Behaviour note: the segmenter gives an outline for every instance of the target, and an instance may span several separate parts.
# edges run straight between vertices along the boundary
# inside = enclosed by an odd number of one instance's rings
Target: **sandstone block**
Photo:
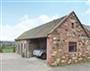
[[[78,54],[79,58],[82,54],[80,51]]]
[[[78,58],[76,57],[72,57],[73,60],[76,60]]]
[[[60,58],[57,58],[56,61],[58,63],[60,63]]]
[[[79,61],[82,61],[84,59],[82,58],[78,58]]]
[[[57,63],[55,62],[50,65],[54,66],[57,66]]]
[[[65,59],[67,57],[63,56],[62,55],[62,59]]]
[[[72,60],[70,58],[67,63],[70,64],[71,64]]]
[[[61,60],[61,62],[62,64],[66,62],[65,60]]]
[[[87,59],[90,59],[90,57],[87,57]]]
[[[77,61],[79,60],[75,60],[75,63],[79,62]]]
[[[56,56],[57,52],[58,51],[52,51],[54,52],[50,55],[55,56]]]

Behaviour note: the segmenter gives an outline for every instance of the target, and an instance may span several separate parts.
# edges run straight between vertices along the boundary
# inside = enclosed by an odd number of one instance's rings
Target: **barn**
[[[69,64],[76,63],[90,59],[90,26],[83,25],[78,18],[74,11],[72,11],[72,12],[67,15],[66,15],[62,17],[49,22],[45,24],[39,26],[35,28],[29,30],[23,33],[18,37],[16,39],[16,41],[15,39],[17,45],[16,52],[21,55],[24,54],[25,57],[32,57],[33,55],[33,50],[37,48],[42,48],[46,49],[46,55],[47,53],[46,59],[48,64],[50,65],[54,65],[56,66],[62,64]]]

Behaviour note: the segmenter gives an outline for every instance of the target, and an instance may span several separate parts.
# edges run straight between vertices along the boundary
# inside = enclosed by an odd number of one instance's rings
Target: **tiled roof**
[[[47,37],[47,36],[52,29],[59,23],[60,24],[62,20],[63,20],[68,16],[64,16],[64,17],[59,18],[47,23],[32,29],[25,32],[19,36],[16,40],[25,39],[29,39],[38,38]],[[90,26],[87,26],[83,25],[85,29],[88,29],[86,30],[90,31]]]
[[[20,35],[17,39],[23,39],[36,38],[47,37],[48,34],[52,29],[54,27],[62,20],[67,16],[64,16],[64,17],[57,19],[42,25],[27,31]]]

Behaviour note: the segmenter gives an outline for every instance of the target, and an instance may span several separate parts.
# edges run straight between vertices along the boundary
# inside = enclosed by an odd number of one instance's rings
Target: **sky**
[[[64,16],[64,15],[68,15],[71,11],[75,11],[75,12],[82,24],[90,25],[90,0],[0,0],[0,40],[4,40],[13,41],[21,34],[26,31],[40,25],[50,21],[57,18]]]

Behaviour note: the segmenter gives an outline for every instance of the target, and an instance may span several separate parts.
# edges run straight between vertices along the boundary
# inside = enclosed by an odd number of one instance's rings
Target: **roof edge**
[[[60,25],[72,14],[74,14],[81,26],[84,30],[84,31],[89,39],[90,39],[90,37],[87,32],[83,25],[81,23],[74,11],[73,11],[69,13],[64,19],[51,30],[48,34],[52,33],[56,28]]]

